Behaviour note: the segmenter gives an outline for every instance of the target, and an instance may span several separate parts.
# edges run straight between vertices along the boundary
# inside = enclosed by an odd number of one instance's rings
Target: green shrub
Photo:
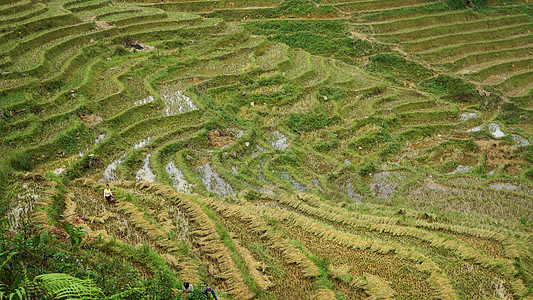
[[[301,48],[313,54],[318,55],[334,56],[340,59],[349,61],[353,58],[377,53],[381,51],[387,51],[389,46],[363,40],[357,40],[354,42],[348,33],[347,25],[344,21],[338,20],[277,20],[275,21],[255,21],[245,24],[246,28],[255,34],[266,35],[269,39],[284,43],[292,47]]]
[[[337,38],[346,36],[346,25],[343,21],[337,20],[328,20],[326,21],[322,20],[318,21],[308,20],[277,20],[273,21],[252,21],[245,24],[246,28],[256,34],[269,36],[274,35],[305,31]]]
[[[308,0],[285,0],[277,6],[271,10],[270,14],[266,16],[270,18],[283,17],[303,17],[311,14],[316,15],[336,15],[336,11],[333,7],[329,6],[317,6],[315,2]]]
[[[529,180],[533,180],[533,168],[529,168],[525,173],[525,177]]]
[[[300,165],[300,160],[298,156],[294,153],[291,151],[285,151],[280,154],[275,156],[272,161],[274,163],[279,166],[281,165],[298,166]]]
[[[417,83],[434,75],[433,71],[416,62],[408,60],[406,58],[393,54],[384,53],[382,54],[378,54],[370,58],[370,63],[366,66],[366,70],[375,73],[383,75],[388,79],[396,83],[400,83],[404,80]]]
[[[443,74],[441,74],[436,77],[431,78],[423,81],[421,84],[427,90],[439,94],[443,96],[443,98],[462,103],[473,103],[481,101],[483,98],[479,93],[474,84],[454,76]]]
[[[56,193],[51,196],[52,201],[51,205],[47,208],[49,217],[53,222],[59,221],[62,217],[62,213],[64,210],[66,205],[65,202],[65,196],[66,188],[61,179],[56,176],[56,175],[52,173],[47,173],[47,179],[51,181],[55,181],[56,183],[55,189]]]
[[[326,134],[327,134],[326,138],[321,142],[318,144],[314,146],[314,149],[321,152],[327,152],[338,147],[340,142],[340,141],[337,135],[333,132],[328,131]]]
[[[24,151],[20,151],[12,154],[10,161],[10,166],[14,169],[18,171],[29,171],[33,169],[35,165],[35,163],[31,156],[26,152]]]
[[[465,0],[447,0],[446,2],[448,6],[452,9],[464,9],[465,7]]]
[[[360,166],[357,171],[360,176],[367,176],[375,172],[376,171],[375,162],[372,160],[366,160],[363,165]]]
[[[486,5],[486,0],[446,0],[446,4],[452,9],[456,10],[458,9],[473,8],[477,9],[482,8]]]
[[[392,155],[398,154],[401,148],[401,144],[397,141],[387,142],[384,146],[382,146],[379,152],[380,157],[381,157],[384,159],[386,159]]]
[[[300,32],[289,33],[282,35],[278,35],[272,39],[276,41],[284,43],[294,48],[301,48],[306,50],[313,54],[332,55],[342,50],[342,52],[347,52],[347,54],[355,54],[352,40],[348,38],[333,38],[315,33],[306,31],[298,31]]]
[[[312,131],[324,128],[329,125],[338,123],[340,118],[338,116],[336,117],[329,118],[323,113],[309,112],[311,113],[292,113],[286,118],[285,123],[288,127],[295,131],[299,132]]]

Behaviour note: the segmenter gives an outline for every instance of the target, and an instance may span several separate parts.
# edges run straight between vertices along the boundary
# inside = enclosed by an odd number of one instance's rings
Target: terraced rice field
[[[423,14],[406,14],[389,20],[381,19],[377,22],[363,23],[371,31],[371,35],[381,41],[398,43],[402,48],[415,59],[429,63],[440,71],[450,72],[499,91],[511,98],[527,95],[532,88],[529,83],[527,69],[532,67],[529,61],[533,54],[531,50],[531,31],[533,26],[530,15],[527,14],[531,7],[516,5],[515,6],[499,7],[479,12],[469,10],[465,11],[436,11]],[[509,85],[514,88],[504,88]]]
[[[9,179],[2,214],[14,230],[26,219],[49,230],[55,226],[59,215],[84,214],[83,228],[91,237],[101,236],[100,242],[152,249],[178,280],[212,285],[221,299],[494,299],[526,299],[533,294],[533,161],[532,157],[533,53],[532,48],[533,10],[531,3],[491,4],[473,9],[454,9],[445,1],[332,0],[312,1],[126,1],[94,0],[14,1],[0,0],[0,155],[2,171]],[[155,276],[154,264],[136,261],[125,254],[122,259],[133,265],[144,278]],[[101,196],[106,182],[111,184],[116,203],[107,203]]]

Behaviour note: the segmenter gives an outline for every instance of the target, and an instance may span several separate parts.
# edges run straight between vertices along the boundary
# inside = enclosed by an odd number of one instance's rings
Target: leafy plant
[[[371,57],[370,62],[365,69],[371,72],[383,75],[388,79],[396,83],[400,83],[404,80],[417,83],[434,75],[433,71],[416,62],[407,59],[394,54],[381,53]]]
[[[299,132],[308,131],[312,131],[323,128],[329,125],[335,124],[339,122],[339,117],[333,117],[329,118],[323,113],[309,112],[311,113],[291,113],[285,121],[286,125],[293,130]]]
[[[279,4],[279,5],[272,9],[268,17],[272,18],[281,17],[298,17],[310,15],[335,15],[336,11],[333,7],[329,6],[318,6],[315,2],[308,0],[285,0]]]
[[[101,298],[104,296],[102,292],[91,279],[83,280],[66,274],[58,273],[54,273],[50,274],[45,274],[34,277],[35,282],[41,285],[47,292],[51,299],[69,299],[73,298],[78,299],[96,299]]]
[[[67,239],[72,246],[78,246],[82,242],[83,236],[87,235],[87,232],[83,230],[83,226],[77,226],[77,224],[80,224],[83,216],[76,214],[77,215],[60,216],[64,218],[60,222],[61,227],[67,235],[66,239]]]
[[[1,291],[5,286],[4,284],[0,284],[0,300],[13,300],[17,299],[19,300],[23,300],[27,299],[27,295],[26,291],[24,287],[20,287],[16,289],[12,292],[8,294],[7,292]]]
[[[430,91],[443,95],[444,98],[457,102],[465,103],[474,102],[480,101],[483,97],[479,93],[476,88],[474,84],[466,81],[457,77],[445,74],[440,74],[436,77],[433,77],[422,82],[421,81],[421,85]]]

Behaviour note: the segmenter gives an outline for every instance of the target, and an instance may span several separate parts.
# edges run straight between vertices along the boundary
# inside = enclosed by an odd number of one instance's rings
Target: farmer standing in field
[[[113,195],[110,189],[109,184],[106,184],[106,187],[104,191],[104,195],[105,199],[109,202],[113,202],[114,200]]]
[[[209,294],[210,292],[214,299],[214,300],[218,300],[216,295],[214,291],[211,287],[208,286],[207,288],[203,290],[203,293],[208,300],[209,298]]]
[[[194,290],[194,289],[193,285],[188,283],[189,282],[184,282],[182,288],[182,294],[186,294],[185,295],[187,298]]]

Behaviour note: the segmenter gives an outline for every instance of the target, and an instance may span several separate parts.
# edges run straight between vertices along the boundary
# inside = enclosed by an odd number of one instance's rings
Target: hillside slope
[[[7,219],[7,230],[20,230],[24,219],[52,231],[64,215],[84,215],[81,226],[96,242],[85,239],[81,249],[120,259],[144,278],[158,277],[156,268],[168,268],[175,289],[184,281],[213,285],[222,298],[292,299],[429,298],[458,299],[487,298],[516,299],[530,297],[533,286],[533,155],[531,38],[533,5],[516,1],[474,1],[474,7],[465,8],[456,1],[305,1],[112,1],[106,0],[0,1],[0,157],[1,215]],[[111,184],[117,203],[106,203],[101,195],[106,182]],[[33,276],[45,270],[31,270]]]

